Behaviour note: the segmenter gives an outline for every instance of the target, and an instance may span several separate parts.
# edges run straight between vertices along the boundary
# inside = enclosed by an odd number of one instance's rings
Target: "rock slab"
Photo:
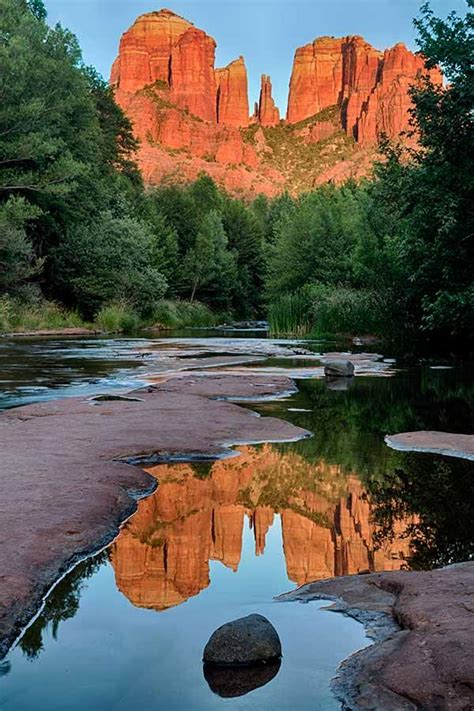
[[[269,620],[263,616],[258,614],[251,615],[229,622],[220,627],[213,633],[204,650],[203,661],[207,664],[227,667],[238,666],[250,666],[258,664],[264,664],[281,658],[282,653],[280,640],[277,632]]]
[[[381,710],[386,711],[467,711],[474,708],[474,604],[474,562],[466,562],[431,571],[401,571],[349,576],[311,583],[278,598],[285,601],[327,599],[335,601],[330,609],[352,616],[365,625],[369,636],[376,640],[374,644],[353,655],[341,665],[332,687],[345,708],[355,711]]]

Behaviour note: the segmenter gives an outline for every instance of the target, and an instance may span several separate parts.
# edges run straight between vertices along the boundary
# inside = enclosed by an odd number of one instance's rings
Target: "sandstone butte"
[[[159,184],[165,177],[180,180],[194,179],[203,170],[232,192],[276,194],[286,187],[295,192],[329,180],[339,181],[368,174],[377,143],[382,133],[395,140],[409,130],[410,87],[427,73],[435,84],[441,85],[443,80],[439,69],[426,70],[422,56],[411,52],[401,43],[383,52],[374,48],[360,36],[322,37],[296,50],[290,83],[287,116],[283,122],[273,99],[270,76],[262,74],[260,98],[253,115],[249,116],[248,79],[244,58],[240,57],[223,68],[215,68],[215,40],[200,29],[168,9],[141,15],[122,36],[118,56],[111,70],[111,82],[118,102],[130,118],[141,144],[137,158],[147,184]],[[292,150],[295,138],[304,148],[321,145],[321,151],[305,163],[304,152]],[[279,147],[290,130],[293,139],[280,156]]]

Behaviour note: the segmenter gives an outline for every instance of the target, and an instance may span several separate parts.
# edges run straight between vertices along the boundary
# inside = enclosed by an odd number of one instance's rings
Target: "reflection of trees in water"
[[[282,417],[314,433],[314,437],[292,444],[277,445],[280,451],[293,451],[310,461],[324,460],[328,463],[340,465],[346,472],[355,472],[362,478],[391,471],[398,463],[398,455],[384,444],[384,435],[400,432],[420,430],[435,430],[469,434],[474,432],[474,382],[461,368],[448,371],[436,371],[424,369],[402,373],[393,378],[373,377],[356,378],[350,390],[342,392],[328,390],[322,380],[303,380],[298,382],[299,392],[291,399],[291,407],[309,408],[311,412],[287,412],[288,403],[276,401],[260,407],[263,413]]]
[[[394,536],[394,527],[397,521],[406,520],[412,515],[416,516],[415,522],[410,524],[405,535],[411,538],[412,555],[409,562],[413,568],[428,569],[474,558],[474,462],[432,455],[409,453],[400,455],[400,466],[380,479],[373,478],[368,485],[373,508],[374,521],[380,528],[376,535],[380,543]]]
[[[38,657],[43,648],[43,636],[46,630],[50,627],[53,638],[56,639],[60,622],[72,618],[78,612],[80,596],[86,580],[93,576],[107,559],[107,552],[103,551],[97,555],[79,564],[57,584],[48,596],[43,610],[39,616],[34,622],[24,633],[19,642],[19,646],[25,655],[32,660]]]

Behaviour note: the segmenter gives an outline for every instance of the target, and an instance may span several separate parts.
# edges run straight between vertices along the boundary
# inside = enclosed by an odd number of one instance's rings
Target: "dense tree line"
[[[449,84],[441,90],[426,81],[413,89],[413,127],[418,133],[418,149],[408,149],[386,144],[381,147],[383,157],[372,181],[325,186],[295,198],[285,193],[274,199],[239,200],[228,195],[205,174],[189,185],[165,185],[146,192],[133,158],[137,146],[130,123],[115,102],[112,91],[93,69],[84,66],[75,36],[60,26],[49,28],[42,0],[3,0],[0,21],[0,309],[54,301],[90,320],[111,304],[119,302],[143,320],[159,320],[161,299],[204,304],[215,312],[245,318],[269,316],[274,331],[290,333],[318,332],[371,333],[387,336],[447,335],[463,340],[474,331],[474,291],[472,274],[474,233],[473,144],[473,13],[438,20],[426,4],[416,22],[420,45],[429,66],[441,64]]]

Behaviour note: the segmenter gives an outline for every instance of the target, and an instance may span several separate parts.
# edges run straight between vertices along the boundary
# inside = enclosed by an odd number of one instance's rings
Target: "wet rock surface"
[[[281,658],[281,643],[277,632],[269,620],[260,614],[252,614],[224,624],[213,633],[204,650],[203,661],[208,664],[225,667],[261,665]]]
[[[352,656],[342,664],[334,684],[334,690],[346,709],[353,711],[372,709],[391,711],[463,711],[474,708],[474,604],[474,562],[467,562],[432,571],[402,571],[353,576],[311,583],[278,598],[282,601],[329,599],[334,601],[330,609],[352,616],[365,624],[369,635],[376,640],[374,644]]]
[[[72,398],[17,408],[0,413],[0,447],[3,455],[0,464],[0,656],[4,654],[22,627],[39,608],[43,596],[58,577],[80,559],[110,542],[124,519],[135,511],[137,498],[153,491],[157,480],[129,462],[136,456],[141,462],[157,454],[163,459],[175,455],[203,454],[217,457],[228,452],[231,444],[244,441],[287,440],[305,436],[306,431],[272,417],[258,418],[252,412],[229,402],[212,398],[271,396],[295,387],[287,377],[245,377],[218,374],[205,377],[175,377],[151,387],[134,391],[131,395],[143,401],[109,401],[92,403],[88,400]]]
[[[391,448],[402,451],[406,451],[423,452],[474,460],[474,435],[470,435],[432,431],[417,431],[397,434],[385,437],[385,441]]]

